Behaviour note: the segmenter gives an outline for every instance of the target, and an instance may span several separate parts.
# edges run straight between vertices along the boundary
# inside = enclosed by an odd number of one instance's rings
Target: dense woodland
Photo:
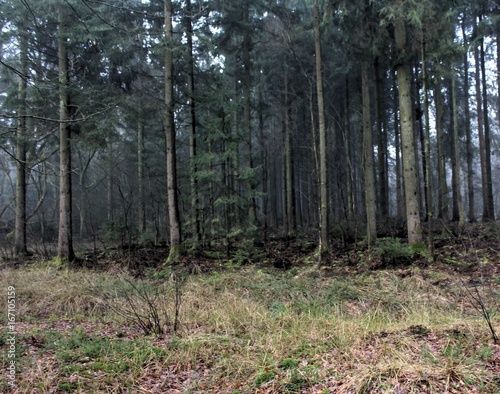
[[[0,10],[0,109],[0,239],[3,250],[21,256],[56,244],[59,259],[74,260],[76,245],[142,244],[169,245],[171,260],[201,248],[218,247],[229,253],[256,246],[276,235],[288,240],[312,235],[320,257],[339,245],[363,238],[372,243],[377,237],[396,236],[432,247],[433,226],[455,222],[459,228],[467,222],[493,221],[500,206],[499,150],[500,104],[500,8],[497,0],[302,0],[164,0],[2,0]]]

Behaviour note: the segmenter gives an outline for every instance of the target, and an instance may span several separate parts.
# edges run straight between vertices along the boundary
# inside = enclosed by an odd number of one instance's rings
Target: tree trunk
[[[67,40],[67,24],[62,7],[59,11],[58,21],[59,25],[58,42],[59,89],[60,104],[59,105],[59,122],[60,144],[59,148],[60,154],[60,179],[59,202],[59,220],[58,243],[58,258],[62,260],[73,261],[75,257],[73,249],[72,238],[72,201],[71,168],[71,129],[69,123],[69,100],[68,89],[69,79],[68,75]]]
[[[378,57],[375,62],[375,79],[376,81],[375,86],[376,90],[377,132],[377,142],[378,158],[377,162],[378,180],[379,199],[380,211],[379,219],[383,222],[387,219],[388,213],[388,185],[387,162],[387,135],[382,121],[383,117],[382,101],[383,93],[383,81],[380,74]]]
[[[483,216],[484,220],[492,221],[495,220],[493,191],[492,182],[491,150],[490,127],[489,123],[488,100],[486,75],[485,66],[485,60],[484,39],[481,37],[480,44],[481,65],[482,87],[482,96],[484,119],[484,139],[485,161],[485,173],[486,177],[485,182],[486,191],[485,192],[486,204]]]
[[[406,28],[405,23],[401,18],[395,21],[395,30],[396,46],[400,62],[397,66],[401,130],[402,148],[406,210],[407,232],[409,244],[413,244],[421,241],[422,233],[420,219],[420,213],[418,187],[418,179],[417,163],[415,155],[414,132],[412,118],[412,103],[410,95],[411,88],[410,79],[410,70],[409,63],[406,52]],[[402,6],[402,0],[398,0],[397,3]]]
[[[422,74],[424,102],[425,132],[424,151],[427,164],[425,168],[426,197],[427,205],[426,204],[427,211],[427,215],[428,224],[427,222],[428,234],[427,245],[430,256],[434,260],[433,222],[434,216],[433,218],[432,188],[431,163],[431,140],[430,135],[429,102],[426,57],[426,50],[425,41],[422,44]]]
[[[288,75],[285,71],[284,83],[285,87],[284,100],[284,138],[285,180],[285,195],[286,207],[285,211],[286,215],[286,220],[287,238],[291,238],[295,235],[296,225],[294,205],[293,171],[293,163],[291,141],[290,108],[288,89]]]
[[[425,110],[423,110],[421,106],[420,87],[421,82],[419,77],[418,62],[415,61],[412,89],[412,96],[416,98],[415,108],[413,112],[414,114],[415,130],[418,127],[417,137],[415,143],[417,148],[415,154],[417,161],[419,170],[418,173],[418,178],[420,179],[419,186],[420,206],[422,211],[426,213],[425,219],[428,220],[427,212],[429,211],[428,204],[429,206],[426,177],[427,168],[429,165],[425,151],[425,128],[423,116]]]
[[[186,13],[185,22],[187,37],[188,80],[189,114],[189,137],[190,159],[190,173],[191,195],[191,214],[192,236],[193,248],[197,249],[200,239],[199,198],[198,194],[197,167],[196,161],[197,151],[196,128],[196,109],[195,96],[194,70],[193,47],[193,31],[191,13],[193,12],[191,4],[191,0],[186,0]]]
[[[361,72],[362,82],[362,97],[363,137],[363,163],[365,191],[365,199],[367,234],[368,245],[375,241],[377,235],[376,224],[376,197],[374,173],[373,145],[372,136],[370,95],[368,70],[367,65],[363,63]]]
[[[453,144],[452,167],[453,198],[453,216],[452,214],[453,221],[458,221],[460,226],[463,226],[464,221],[463,208],[461,193],[460,168],[460,157],[458,129],[457,99],[456,84],[456,74],[454,70],[452,72],[452,108],[453,130]]]
[[[144,233],[146,229],[146,208],[145,204],[144,171],[144,121],[142,113],[142,109],[139,108],[138,113],[137,138],[138,174],[137,173],[138,181],[138,207],[139,211],[138,220],[138,229],[140,234]]]
[[[497,72],[497,120],[498,124],[497,127],[500,127],[500,7],[497,7],[497,13],[496,34],[496,38]]]
[[[322,260],[325,253],[329,252],[328,233],[328,218],[327,181],[326,148],[326,132],[325,109],[323,87],[322,66],[322,62],[320,34],[320,26],[318,0],[314,0],[313,9],[315,45],[315,59],[316,81],[318,112],[319,128],[319,176],[320,180],[319,185],[320,207],[319,212],[320,216],[319,247],[319,259]]]
[[[169,220],[170,242],[170,250],[167,262],[173,262],[179,258],[182,253],[180,216],[179,213],[177,188],[176,149],[176,137],[174,121],[173,79],[173,43],[172,20],[172,7],[171,0],[165,0],[164,5],[165,33],[166,42],[165,59],[165,123],[166,145],[166,164],[168,212]]]
[[[468,220],[474,223],[476,219],[475,214],[475,200],[473,178],[473,155],[472,146],[471,125],[471,121],[469,97],[469,71],[468,52],[466,52],[463,59],[464,75],[463,79],[465,123],[466,145],[467,175],[468,205]],[[466,21],[463,17],[462,26],[463,39],[465,44],[464,47],[467,47]],[[498,44],[496,48],[500,48]]]
[[[396,219],[399,221],[404,219],[405,213],[405,205],[403,201],[402,169],[401,154],[401,142],[399,125],[398,110],[398,99],[397,95],[394,95],[394,105],[393,103],[394,111],[394,123],[395,145],[395,165],[396,187]],[[394,75],[393,87],[393,91],[396,92],[397,87],[396,83],[397,79],[396,75]]]
[[[497,71],[497,121],[499,124],[498,123],[497,127],[500,127],[500,10],[498,7],[497,9],[497,13],[496,34],[496,39]]]
[[[28,42],[26,33],[21,26],[19,39],[20,53],[20,74],[18,89],[19,110],[18,111],[18,121],[16,133],[16,197],[14,242],[16,255],[27,255],[26,226],[26,219],[27,159],[27,125],[26,123],[27,97],[28,59]]]
[[[262,170],[261,174],[262,192],[262,216],[261,225],[263,232],[263,240],[267,241],[268,223],[268,184],[269,172],[268,163],[268,154],[265,134],[264,111],[264,101],[261,84],[259,87],[258,91],[259,97],[259,128],[260,150],[260,154]]]
[[[346,189],[347,199],[346,218],[349,224],[351,222],[354,216],[354,206],[353,185],[352,172],[351,151],[350,132],[349,134],[350,126],[350,120],[349,97],[349,89],[348,76],[346,76],[345,81],[345,88],[344,111],[344,127],[343,138],[345,155],[346,167],[345,169],[346,173]]]
[[[247,168],[248,173],[246,177],[245,186],[247,190],[247,194],[246,198],[248,206],[248,218],[251,229],[256,223],[255,180],[254,171],[252,141],[251,112],[251,62],[250,53],[252,49],[252,36],[248,28],[244,34],[242,46],[242,52],[243,74],[242,78],[243,98],[243,127],[245,135],[244,137],[246,150]],[[245,5],[247,7],[244,11],[244,21],[249,25],[251,24],[249,17],[249,5]]]
[[[441,89],[441,79],[438,75],[436,79],[435,95],[436,115],[436,132],[437,136],[438,174],[439,190],[438,201],[439,211],[438,215],[439,219],[446,221],[448,220],[448,190],[446,178],[446,166],[445,143],[445,138],[443,122],[443,99]]]
[[[114,227],[114,187],[113,189],[114,181],[114,155],[113,142],[109,142],[107,149],[108,150],[108,154],[106,162],[107,167],[106,169],[107,175],[106,180],[107,184],[106,193],[106,200],[107,204],[106,215],[108,223],[111,227]]]

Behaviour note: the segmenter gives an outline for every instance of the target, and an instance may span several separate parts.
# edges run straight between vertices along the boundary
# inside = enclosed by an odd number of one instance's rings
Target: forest
[[[0,344],[6,349],[0,391],[19,393],[77,392],[204,393],[435,393],[497,393],[500,388],[499,302],[500,298],[500,228],[495,215],[500,206],[500,3],[491,0],[0,0],[0,282],[8,307],[3,309]]]

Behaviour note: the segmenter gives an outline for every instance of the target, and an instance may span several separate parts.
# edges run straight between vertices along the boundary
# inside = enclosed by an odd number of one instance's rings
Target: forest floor
[[[165,249],[145,248],[104,251],[83,256],[78,267],[63,267],[35,256],[23,261],[6,259],[1,264],[0,281],[6,309],[8,286],[15,287],[14,326],[8,327],[6,310],[1,313],[0,342],[3,352],[0,392],[11,393],[483,393],[500,393],[500,345],[493,340],[500,332],[500,239],[497,233],[484,228],[472,233],[436,238],[435,262],[430,262],[426,252],[410,249],[394,238],[381,239],[371,250],[361,243],[336,248],[319,268],[310,242],[273,239],[261,250],[227,259],[212,251],[185,259],[174,266],[165,266]],[[14,388],[9,383],[9,360],[15,360]]]

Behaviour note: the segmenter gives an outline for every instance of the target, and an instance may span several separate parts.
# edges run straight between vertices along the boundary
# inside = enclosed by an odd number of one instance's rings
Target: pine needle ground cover
[[[494,329],[500,331],[500,319],[498,315],[500,277],[479,278],[434,268],[409,268],[376,270],[339,275],[307,265],[287,271],[261,266],[215,270],[209,273],[189,275],[182,284],[177,331],[171,330],[176,291],[170,277],[160,271],[148,272],[140,278],[121,272],[81,269],[54,269],[49,265],[39,264],[16,269],[4,268],[1,273],[1,288],[16,287],[16,386],[13,390],[2,372],[0,391],[18,393],[398,393],[500,393],[500,346],[495,344],[485,321],[466,289],[476,288],[489,312]],[[147,294],[165,327],[160,332],[146,335],[136,321],[125,314],[132,302],[142,305],[134,286]],[[3,371],[7,370],[7,315],[2,314]]]

